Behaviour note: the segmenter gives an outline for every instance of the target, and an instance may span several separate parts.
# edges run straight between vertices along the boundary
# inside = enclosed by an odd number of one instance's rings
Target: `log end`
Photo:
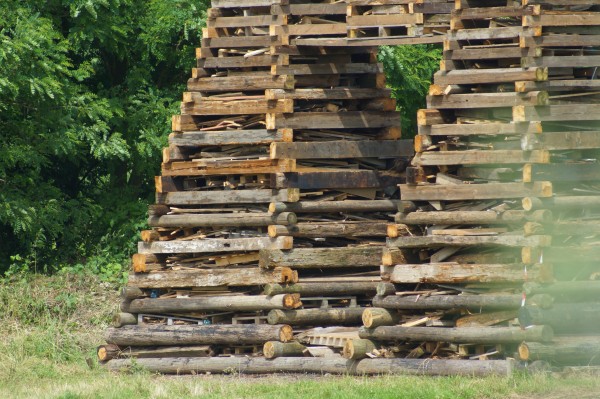
[[[289,325],[284,325],[280,328],[279,337],[281,342],[288,342],[292,340],[293,338],[293,330],[291,326]]]
[[[276,357],[275,354],[275,344],[273,341],[269,341],[264,344],[263,349],[263,354],[265,358],[270,359]]]
[[[530,352],[528,347],[526,343],[524,342],[520,344],[518,348],[518,353],[519,359],[524,361],[528,361],[530,357]]]
[[[285,308],[290,309],[294,309],[298,308],[302,306],[302,303],[300,299],[300,294],[294,293],[290,294],[285,294],[283,300],[283,304]]]

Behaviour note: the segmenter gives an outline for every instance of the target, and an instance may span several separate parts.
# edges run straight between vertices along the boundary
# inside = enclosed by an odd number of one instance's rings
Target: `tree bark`
[[[99,361],[104,362],[111,359],[122,358],[152,358],[175,357],[208,357],[214,355],[214,351],[211,347],[206,345],[196,346],[179,346],[157,347],[125,347],[121,348],[117,345],[110,344],[97,347],[97,353]]]
[[[268,226],[268,233],[270,237],[286,236],[312,238],[327,237],[370,237],[385,237],[387,234],[387,222],[371,222],[361,221],[359,222],[348,222],[300,223],[288,226],[280,225],[272,225]]]
[[[346,359],[357,360],[362,359],[368,356],[366,354],[371,352],[377,348],[377,345],[372,341],[365,339],[350,339],[345,342],[342,352],[342,356]]]
[[[544,360],[563,365],[600,365],[600,337],[596,336],[556,336],[552,343],[522,342],[518,349],[519,359],[526,361]]]
[[[348,308],[312,309],[290,310],[271,310],[267,317],[269,324],[288,324],[296,326],[300,325],[304,326],[308,325],[313,326],[338,325],[360,325],[362,314],[364,308],[356,307],[350,307]]]
[[[532,325],[549,325],[556,333],[575,334],[589,332],[596,332],[600,330],[600,308],[597,303],[561,303],[555,305],[549,309],[545,309],[535,306],[525,306],[519,310],[519,322],[525,327]]]
[[[444,310],[457,308],[476,309],[488,309],[492,310],[501,309],[517,309],[521,304],[522,295],[458,295],[402,296],[389,295],[385,297],[377,296],[373,298],[373,306],[389,309],[431,310]]]
[[[420,342],[427,341],[457,343],[488,344],[517,343],[524,341],[548,342],[552,340],[553,336],[553,332],[551,328],[547,326],[534,326],[528,329],[523,329],[516,327],[473,327],[455,328],[433,327],[412,327],[390,326],[382,326],[372,329],[361,328],[359,331],[360,338],[387,341],[415,341]]]
[[[286,267],[292,267],[295,269],[300,269],[352,267],[357,267],[380,266],[381,260],[382,246],[371,246],[367,247],[320,248],[305,248],[293,249],[288,251],[276,250],[261,250],[259,264],[261,268]]]
[[[220,344],[226,345],[257,344],[272,340],[286,342],[291,340],[293,335],[291,327],[287,325],[179,325],[175,326],[159,325],[152,326],[128,326],[116,329],[112,328],[107,329],[106,343],[122,346],[150,346],[154,345],[161,346],[177,345]]]
[[[197,227],[253,227],[266,226],[274,224],[283,225],[293,224],[297,222],[297,218],[294,213],[286,212],[277,214],[263,213],[241,213],[219,214],[188,214],[166,215],[157,217],[153,216],[148,219],[148,225],[152,227],[174,228]]]
[[[362,319],[363,325],[367,328],[373,328],[381,326],[385,326],[398,324],[401,320],[401,315],[394,311],[390,311],[386,309],[373,307],[371,308],[366,308],[362,315]]]
[[[127,325],[134,325],[138,324],[137,316],[131,313],[119,312],[114,315],[113,320],[113,324],[112,322],[113,327],[119,328],[124,326]]]
[[[344,201],[301,201],[293,203],[287,203],[279,202],[271,203],[269,207],[269,212],[275,213],[276,212],[314,213],[356,212],[396,212],[403,201],[395,200],[346,200]]]
[[[366,295],[374,295],[379,283],[375,282],[347,282],[325,283],[304,283],[300,282],[295,284],[266,284],[262,292],[266,295],[274,295],[288,293],[297,293],[303,296],[321,296]]]

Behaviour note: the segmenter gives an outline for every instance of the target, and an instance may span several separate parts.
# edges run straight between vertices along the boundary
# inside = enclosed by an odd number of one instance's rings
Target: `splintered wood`
[[[600,64],[600,2],[569,0],[536,1],[478,0],[385,0],[377,1],[213,0],[194,68],[163,155],[161,176],[156,177],[156,205],[149,207],[149,230],[143,231],[119,314],[97,356],[113,370],[138,364],[161,373],[232,372],[304,372],[354,374],[402,373],[440,375],[509,374],[515,365],[509,358],[548,361],[567,366],[595,362],[600,309],[593,300],[600,291],[598,279],[600,187],[597,157],[600,139],[596,69]],[[417,113],[418,133],[414,141],[400,139],[400,117],[377,58],[377,45],[443,43],[443,59],[427,97],[427,108]]]

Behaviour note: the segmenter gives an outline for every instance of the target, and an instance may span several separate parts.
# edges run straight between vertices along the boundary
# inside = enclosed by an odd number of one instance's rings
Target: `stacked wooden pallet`
[[[598,270],[594,255],[598,241],[598,150],[600,143],[597,127],[595,69],[600,63],[595,51],[600,43],[594,31],[600,20],[594,1],[581,8],[578,1],[528,1],[521,5],[503,1],[459,0],[451,19],[451,29],[444,44],[444,57],[427,99],[429,108],[418,112],[419,135],[415,139],[416,156],[407,172],[407,184],[401,186],[401,199],[416,202],[418,211],[398,213],[395,222],[411,226],[414,235],[397,237],[399,228],[389,227],[388,251],[404,251],[410,264],[396,264],[383,256],[382,277],[395,284],[418,284],[418,295],[404,287],[394,295],[374,299],[374,305],[393,312],[419,309],[423,327],[382,326],[361,331],[361,338],[380,340],[434,341],[419,347],[426,352],[455,351],[472,357],[511,356],[522,340],[520,357],[525,360],[539,359],[588,363],[597,354],[592,351],[573,356],[574,347],[592,346],[598,337],[562,337],[566,334],[598,332],[598,304],[593,298]],[[590,287],[575,296],[566,295],[581,286]],[[554,342],[552,329],[558,334]],[[514,325],[517,314],[520,325]],[[523,291],[524,282],[531,284]],[[565,320],[565,313],[574,314]]]
[[[360,325],[362,311],[375,293],[388,222],[403,204],[398,199],[397,185],[403,181],[402,166],[414,154],[411,140],[400,140],[400,117],[385,85],[383,71],[372,48],[306,48],[289,45],[289,34],[298,34],[288,23],[300,11],[314,16],[313,4],[288,4],[262,0],[235,3],[228,0],[215,0],[209,12],[198,60],[181,105],[181,114],[173,118],[173,133],[163,157],[162,175],[156,178],[157,204],[150,208],[149,230],[144,232],[133,265],[117,326],[108,332],[108,345],[98,350],[102,361],[121,356],[166,358],[240,354],[260,355],[266,342],[275,357],[281,344],[292,340],[292,332],[318,326]]]

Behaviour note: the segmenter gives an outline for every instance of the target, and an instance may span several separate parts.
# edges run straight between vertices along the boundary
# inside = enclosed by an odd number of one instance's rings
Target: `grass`
[[[543,374],[488,378],[392,376],[370,377],[283,375],[257,377],[237,375],[157,376],[140,369],[128,374],[114,374],[95,364],[95,347],[103,341],[102,335],[118,302],[116,288],[101,282],[91,276],[65,275],[45,277],[27,275],[0,281],[0,398],[192,398],[308,398],[441,398],[540,398],[550,399],[567,398],[600,398],[600,379],[594,375],[577,375]]]

